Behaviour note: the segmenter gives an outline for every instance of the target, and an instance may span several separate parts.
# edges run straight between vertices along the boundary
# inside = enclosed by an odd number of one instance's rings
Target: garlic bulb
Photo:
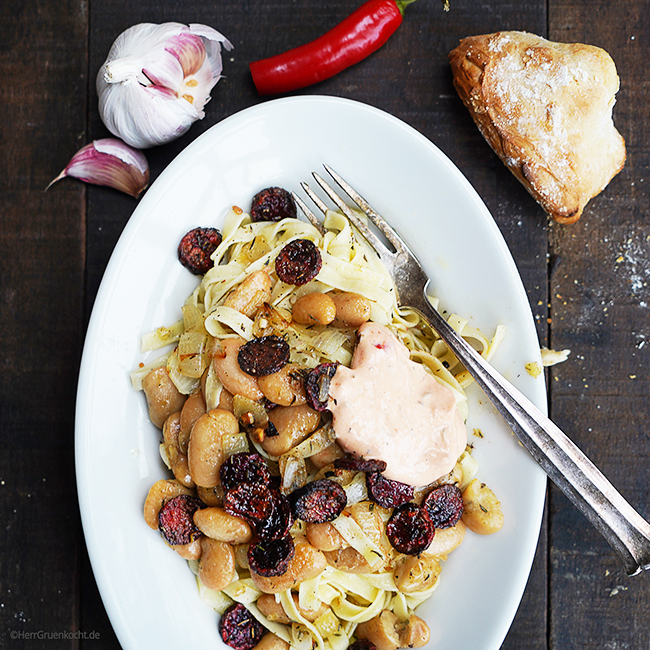
[[[203,108],[210,98],[210,92],[222,75],[221,44],[227,50],[233,49],[231,43],[220,33],[208,26],[196,24],[184,25],[177,23],[154,24],[144,23],[129,28],[117,38],[98,74],[96,83],[99,100],[99,113],[108,130],[135,148],[146,148],[168,142],[184,134],[195,121],[204,117]]]
[[[108,138],[94,141],[80,149],[72,158],[66,167],[48,186],[46,190],[53,184],[67,176],[76,178],[85,182],[114,188],[137,198],[146,187],[149,181],[149,167],[143,152],[134,149],[117,139]]]

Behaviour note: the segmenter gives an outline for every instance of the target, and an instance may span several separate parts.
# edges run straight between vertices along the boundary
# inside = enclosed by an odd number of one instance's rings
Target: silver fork
[[[562,431],[527,398],[496,371],[461,337],[448,324],[432,306],[427,297],[428,277],[420,263],[401,237],[353,188],[328,166],[324,165],[328,173],[385,237],[394,250],[389,249],[323,178],[314,172],[313,177],[326,194],[354,225],[375,250],[394,280],[398,296],[398,303],[413,308],[429,323],[469,372],[522,443],[547,474],[605,538],[623,562],[627,574],[633,576],[650,567],[650,525],[631,506],[596,467]],[[310,222],[322,231],[320,221],[294,192],[294,197]],[[303,182],[303,190],[324,214],[328,206]]]

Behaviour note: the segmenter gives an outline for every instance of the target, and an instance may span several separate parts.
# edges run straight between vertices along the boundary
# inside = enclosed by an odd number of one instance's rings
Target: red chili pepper
[[[338,25],[314,41],[278,55],[251,63],[249,67],[255,84],[259,94],[264,95],[284,93],[303,88],[331,77],[352,65],[362,60],[381,47],[402,23],[404,8],[414,0],[368,0]]]

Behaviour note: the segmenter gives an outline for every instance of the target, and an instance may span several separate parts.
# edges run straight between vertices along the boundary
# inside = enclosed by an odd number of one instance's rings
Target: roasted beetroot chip
[[[242,483],[228,490],[224,496],[224,509],[230,514],[244,519],[252,528],[257,539],[267,541],[281,538],[287,535],[293,523],[293,516],[289,502],[278,490],[273,489],[268,485],[257,483]]]
[[[189,495],[179,495],[168,500],[164,503],[159,512],[158,521],[159,529],[165,540],[171,545],[189,544],[202,534],[193,522],[193,513],[206,506],[199,498]]]
[[[182,265],[196,275],[200,275],[204,274],[213,267],[213,262],[210,256],[220,244],[222,240],[221,232],[214,228],[207,228],[197,227],[186,234],[181,240],[178,247],[178,258]]]
[[[342,469],[365,472],[381,472],[385,470],[387,466],[385,461],[377,459],[367,459],[351,454],[346,454],[346,455],[334,461],[334,466],[338,469]]]
[[[347,503],[347,496],[345,490],[337,483],[328,479],[322,479],[308,483],[291,494],[290,498],[294,513],[296,517],[308,523],[322,523],[331,521],[340,515]]]
[[[321,269],[322,261],[319,249],[312,241],[304,239],[297,239],[286,244],[279,253],[275,262],[275,270],[280,280],[288,284],[302,286],[316,277]]]
[[[265,519],[258,522],[253,526],[257,537],[262,540],[276,540],[284,537],[289,533],[294,520],[291,506],[287,498],[282,495],[279,490],[271,489],[272,499],[272,507],[269,516]]]
[[[305,390],[308,405],[312,408],[319,411],[324,411],[328,409],[329,387],[339,363],[323,363],[309,371],[305,383]]]
[[[434,526],[441,529],[452,527],[460,520],[464,509],[461,490],[456,485],[448,484],[444,484],[428,493],[423,502],[422,506],[427,512]]]
[[[266,630],[253,616],[245,606],[240,603],[236,603],[227,608],[221,618],[219,624],[219,631],[224,643],[236,650],[250,650],[259,643]]]
[[[297,218],[297,207],[295,201],[290,193],[285,189],[278,187],[270,187],[262,190],[253,197],[251,208],[251,219],[254,221],[279,221],[285,218]]]
[[[265,577],[274,577],[286,573],[290,562],[293,558],[295,554],[295,547],[291,535],[287,535],[282,538],[273,540],[263,540],[249,546],[247,556],[250,568],[259,575]]]
[[[288,343],[281,337],[274,335],[270,335],[252,339],[240,347],[238,353],[238,362],[240,367],[245,373],[257,377],[268,375],[279,371],[288,363],[290,355],[290,348]]]
[[[385,508],[395,508],[413,499],[415,489],[411,486],[385,477],[379,472],[370,472],[366,474],[366,483],[368,494],[371,500]]]
[[[386,526],[386,534],[392,546],[400,553],[411,555],[416,555],[428,548],[434,537],[435,529],[426,511],[413,502],[403,504],[394,510]]]
[[[242,483],[257,483],[266,485],[269,483],[270,475],[269,469],[266,461],[261,455],[254,453],[241,452],[232,455],[220,466],[220,479],[224,490],[229,490]]]
[[[241,518],[254,527],[270,517],[273,513],[274,503],[273,495],[268,486],[257,483],[242,483],[226,491],[224,495],[224,508],[227,513]]]
[[[359,639],[354,642],[348,646],[348,650],[377,650],[375,645],[367,639]]]

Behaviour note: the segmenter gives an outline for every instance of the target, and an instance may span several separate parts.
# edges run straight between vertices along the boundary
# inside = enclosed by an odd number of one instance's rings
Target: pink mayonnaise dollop
[[[345,451],[367,458],[383,460],[388,464],[383,476],[415,486],[427,485],[451,471],[467,444],[467,432],[452,391],[439,383],[419,364],[410,360],[408,348],[384,326],[369,322],[359,327],[359,339],[350,368],[339,366],[331,382],[329,390],[329,407],[333,415],[333,425],[338,442]]]

